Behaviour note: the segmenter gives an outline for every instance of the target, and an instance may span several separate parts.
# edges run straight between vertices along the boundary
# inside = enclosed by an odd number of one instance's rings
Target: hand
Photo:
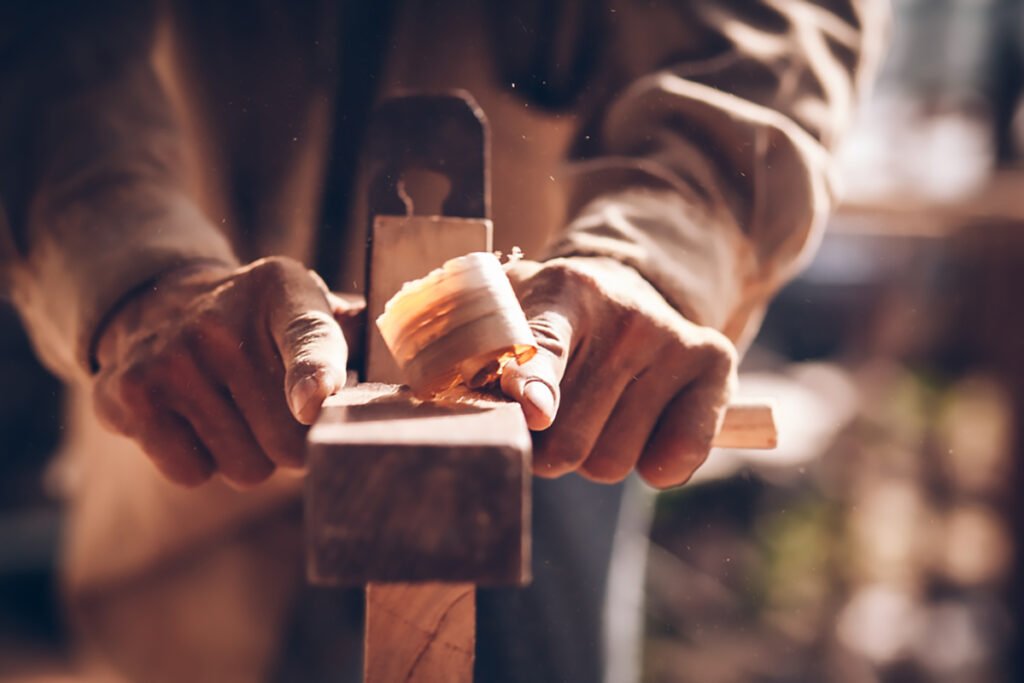
[[[306,426],[314,420],[324,399],[345,385],[348,348],[339,322],[356,331],[358,307],[330,295],[320,279],[296,261],[276,256],[235,269],[224,266],[196,265],[171,272],[128,301],[104,327],[95,348],[99,369],[93,391],[99,417],[111,428],[137,441],[161,472],[172,481],[189,486],[205,482],[215,471],[235,485],[251,485],[266,479],[277,466],[302,466]]]
[[[521,404],[531,430],[547,430],[534,434],[534,470],[539,476],[554,477],[574,470],[591,479],[604,482],[623,480],[634,468],[653,487],[682,485],[706,459],[735,383],[736,350],[729,340],[717,331],[688,321],[633,269],[610,259],[579,257],[541,263],[522,261],[507,268],[541,349],[531,362],[506,368],[500,380],[503,392]]]

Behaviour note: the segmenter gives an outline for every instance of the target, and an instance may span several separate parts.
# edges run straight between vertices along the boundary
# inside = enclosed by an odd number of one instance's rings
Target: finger
[[[504,394],[521,405],[527,425],[531,430],[537,431],[547,429],[552,423],[557,412],[560,401],[560,392],[558,388],[559,376],[552,359],[543,352],[539,353],[524,366],[520,366],[513,361],[504,368],[501,378],[501,388]]]
[[[216,464],[218,470],[225,479],[234,484],[245,486],[255,485],[263,481],[273,473],[275,466],[264,453],[246,424],[232,404],[222,398],[202,401],[203,408],[184,415]]]
[[[606,374],[601,372],[600,368],[582,367],[573,369],[567,384],[563,388],[564,402],[560,409],[559,419],[545,432],[535,435],[534,470],[540,476],[557,476],[578,469],[592,451],[606,423],[620,399],[624,390],[633,378],[625,373]]]
[[[275,336],[285,369],[284,385],[291,413],[301,423],[309,425],[316,419],[323,401],[343,387],[346,381],[347,349],[340,329],[332,317],[320,311],[307,311],[292,318]]]
[[[154,416],[147,421],[134,438],[162,475],[171,481],[183,486],[192,487],[198,486],[209,479],[215,470],[214,460],[185,419],[176,414],[165,412]]]
[[[154,394],[141,366],[135,365],[127,372],[116,374],[103,372],[98,376],[93,392],[97,415],[108,428],[134,440],[162,474],[171,481],[184,486],[193,487],[207,481],[215,470],[214,461],[187,421],[180,416],[154,404]]]
[[[674,397],[660,417],[654,432],[637,465],[638,472],[652,486],[663,488],[681,485],[687,481],[708,456],[713,438],[721,424],[728,402],[731,386],[728,373],[710,371],[704,373],[694,382]]]
[[[666,406],[682,388],[692,383],[705,368],[699,356],[668,354],[659,354],[646,369],[642,370],[624,389],[622,395],[608,419],[592,451],[580,468],[581,474],[595,481],[610,483],[622,480],[633,470],[650,439]]]
[[[278,466],[293,467],[303,466],[305,459],[305,439],[307,428],[295,420],[280,389],[284,374],[283,367],[269,372],[252,367],[241,372],[236,372],[227,383],[231,396],[260,447],[269,459]]]
[[[315,420],[324,399],[344,386],[346,380],[347,348],[341,329],[334,319],[326,298],[313,279],[308,277],[281,279],[288,285],[270,293],[270,331],[285,368],[285,390],[291,412],[298,421],[309,425]]]
[[[503,392],[521,405],[529,428],[534,431],[547,429],[553,422],[558,411],[561,398],[560,385],[572,349],[573,329],[570,320],[563,314],[554,310],[543,310],[528,321],[538,345],[538,352],[531,360],[523,364],[510,363],[502,372],[501,387]]]
[[[244,486],[255,484],[265,480],[274,471],[274,465],[266,456],[224,388],[216,385],[197,369],[190,371],[195,366],[183,365],[178,369],[177,392],[163,397],[167,406],[187,420],[199,440],[213,459],[218,470],[229,482]]]
[[[621,481],[634,469],[666,404],[677,389],[677,384],[667,384],[657,377],[657,370],[649,369],[626,386],[606,422],[590,453],[579,469],[583,476],[596,482],[609,483]]]

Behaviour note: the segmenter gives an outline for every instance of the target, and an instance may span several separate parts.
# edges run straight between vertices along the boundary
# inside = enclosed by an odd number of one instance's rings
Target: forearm
[[[13,35],[11,49],[16,58],[10,72],[14,95],[3,103],[1,136],[6,147],[19,151],[2,161],[2,200],[8,217],[3,258],[11,294],[40,353],[51,367],[65,375],[88,369],[97,327],[127,293],[173,267],[196,260],[214,260],[233,265],[235,260],[227,241],[196,207],[185,190],[182,135],[148,57],[155,15],[144,9],[107,6],[84,14],[83,25],[69,26],[79,3],[69,3],[71,17],[55,18],[43,12],[20,17],[23,27]],[[46,55],[47,43],[54,52]]]
[[[595,254],[612,256],[635,267],[690,319],[720,329],[742,346],[752,336],[768,298],[805,263],[817,243],[835,195],[830,177],[831,153],[848,122],[856,96],[877,62],[887,17],[877,3],[788,3],[771,10],[766,3],[744,3],[745,11],[729,11],[712,1],[625,11],[613,36],[615,60],[604,69],[622,84],[607,99],[591,140],[581,144],[574,169],[568,228],[551,247],[551,255]]]

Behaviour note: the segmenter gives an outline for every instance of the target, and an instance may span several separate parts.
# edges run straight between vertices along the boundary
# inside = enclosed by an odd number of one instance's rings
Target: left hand
[[[325,398],[345,385],[349,343],[363,327],[360,305],[331,294],[320,278],[292,258],[269,257],[244,266],[204,263],[185,265],[166,273],[128,298],[100,331],[95,355],[99,367],[92,389],[98,415],[111,430],[135,440],[165,478],[183,486],[198,486],[217,472],[234,486],[250,486],[265,480],[278,467],[301,467],[304,462],[306,428],[316,417]]]
[[[668,487],[685,483],[706,458],[736,382],[737,353],[732,343],[716,330],[693,323],[682,316],[635,270],[609,258],[576,257],[541,263],[521,260],[507,269],[541,349],[535,358],[521,366],[508,366],[501,377],[502,392],[520,403],[534,436],[534,470],[538,476],[555,477],[574,470],[595,481],[612,482],[625,478],[634,468],[651,486]]]

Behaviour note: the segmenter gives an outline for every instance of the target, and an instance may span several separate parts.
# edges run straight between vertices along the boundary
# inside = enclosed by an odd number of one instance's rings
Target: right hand
[[[520,366],[510,362],[500,378],[503,392],[521,404],[528,426],[534,431],[534,473],[542,477],[557,477],[573,470],[598,482],[619,482],[634,470],[651,485],[662,489],[685,483],[709,455],[713,438],[720,428],[736,381],[737,351],[721,332],[686,319],[635,269],[606,257],[568,257],[541,263],[523,260],[505,267],[539,345],[537,356]]]
[[[131,297],[108,321],[97,340],[96,357],[99,369],[93,390],[99,418],[112,429],[135,440],[167,479],[186,486],[199,485],[217,471],[232,485],[251,485],[266,479],[277,466],[296,467],[303,465],[305,432],[318,413],[323,400],[344,386],[349,348],[341,326],[354,338],[361,324],[361,308],[331,295],[318,277],[295,260],[275,256],[238,268],[207,264],[185,267],[161,277],[154,285]]]

